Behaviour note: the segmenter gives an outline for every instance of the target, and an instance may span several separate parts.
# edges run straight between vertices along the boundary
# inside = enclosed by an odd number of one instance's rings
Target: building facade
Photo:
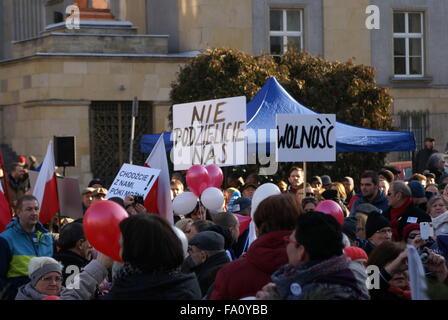
[[[170,86],[181,66],[203,49],[214,47],[230,47],[256,55],[264,53],[282,54],[289,44],[329,60],[345,61],[353,57],[355,63],[376,67],[378,85],[390,88],[394,101],[392,113],[396,130],[414,131],[419,150],[426,135],[436,138],[436,149],[445,153],[448,135],[444,128],[448,118],[448,64],[445,57],[448,50],[447,16],[448,2],[437,0],[143,0],[77,1],[82,8],[80,30],[69,30],[64,25],[65,9],[74,1],[64,0],[0,0],[0,142],[20,154],[33,154],[42,160],[47,143],[54,136],[76,136],[77,167],[67,169],[67,174],[80,179],[81,185],[85,185],[92,176],[111,176],[100,167],[112,166],[114,171],[127,158],[125,150],[128,145],[131,100],[137,96],[141,106],[137,135],[165,131],[168,116]],[[410,160],[411,153],[389,153],[389,161]],[[373,29],[367,24],[374,17]]]

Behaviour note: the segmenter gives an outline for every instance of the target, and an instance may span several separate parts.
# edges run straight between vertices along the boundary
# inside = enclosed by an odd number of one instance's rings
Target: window
[[[273,55],[280,55],[285,53],[288,48],[294,48],[300,52],[303,48],[303,10],[299,9],[270,9],[270,53]]]
[[[393,20],[394,44],[394,72],[395,76],[408,77],[422,77],[424,74],[424,62],[423,13],[419,12],[394,12]]]

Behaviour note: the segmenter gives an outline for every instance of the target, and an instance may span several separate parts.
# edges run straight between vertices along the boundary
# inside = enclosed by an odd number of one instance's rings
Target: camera
[[[134,204],[139,204],[143,205],[144,203],[144,201],[143,196],[136,195],[132,197],[134,198]]]
[[[428,262],[429,258],[429,253],[425,252],[421,252],[423,253],[420,253],[420,256],[419,254],[422,264],[426,264]]]

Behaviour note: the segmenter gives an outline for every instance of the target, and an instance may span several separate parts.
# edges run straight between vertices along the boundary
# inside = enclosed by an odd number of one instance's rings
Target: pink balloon
[[[186,178],[187,184],[189,188],[195,195],[200,196],[203,191],[208,188],[210,183],[210,179],[207,170],[203,167],[199,165],[194,165],[187,171]]]
[[[336,219],[341,226],[344,224],[344,216],[343,212],[341,208],[335,201],[330,200],[326,200],[321,202],[317,205],[317,206],[315,210],[316,211],[331,215],[332,216]]]
[[[223,182],[223,173],[220,167],[214,164],[210,164],[210,165],[205,166],[206,171],[207,170],[209,178],[210,178],[210,183],[209,187],[213,187],[220,188]]]

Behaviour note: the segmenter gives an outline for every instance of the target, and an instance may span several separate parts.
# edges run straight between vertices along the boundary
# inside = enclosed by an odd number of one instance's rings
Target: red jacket
[[[214,289],[210,298],[212,300],[236,300],[250,296],[255,296],[257,292],[265,285],[271,281],[271,274],[282,266],[288,262],[285,243],[283,237],[291,235],[292,231],[274,231],[261,236],[252,243],[247,253],[236,260],[226,265],[219,270],[215,279]]]

